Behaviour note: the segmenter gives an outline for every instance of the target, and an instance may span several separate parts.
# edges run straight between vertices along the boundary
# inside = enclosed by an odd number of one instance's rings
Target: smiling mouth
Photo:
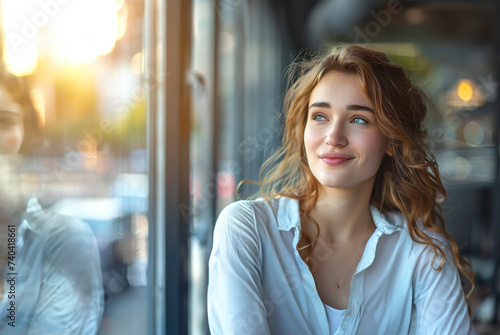
[[[321,158],[323,162],[330,166],[336,166],[341,165],[345,163],[346,163],[352,159],[334,158]]]
[[[353,159],[354,157],[347,155],[343,154],[339,154],[328,153],[320,155],[320,159],[326,164],[330,166],[338,166],[346,163]]]

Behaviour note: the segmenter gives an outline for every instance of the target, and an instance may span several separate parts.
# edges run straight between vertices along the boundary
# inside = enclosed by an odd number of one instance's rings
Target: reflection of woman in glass
[[[99,256],[96,241],[90,228],[85,224],[72,218],[43,211],[35,199],[29,199],[27,206],[24,200],[17,174],[13,169],[18,151],[30,146],[30,139],[35,131],[36,115],[27,90],[22,80],[4,71],[0,71],[0,169],[2,170],[0,188],[0,265],[5,277],[0,283],[0,334],[96,334],[99,328],[103,307],[102,281]]]
[[[384,54],[359,46],[341,47],[328,55],[297,66],[296,81],[288,90],[285,100],[286,121],[282,147],[264,166],[260,189],[264,199],[236,202],[223,210],[215,227],[213,249],[209,266],[208,311],[211,334],[473,334],[459,272],[473,281],[473,274],[459,254],[456,243],[444,229],[444,224],[436,198],[445,193],[436,164],[424,140],[423,120],[426,113],[426,97],[408,78],[403,68],[390,62]]]

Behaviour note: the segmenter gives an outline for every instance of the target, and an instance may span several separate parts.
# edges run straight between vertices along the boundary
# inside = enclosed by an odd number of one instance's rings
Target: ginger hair
[[[399,211],[406,221],[409,234],[413,241],[432,247],[435,257],[442,259],[436,271],[441,270],[445,260],[445,256],[442,245],[438,245],[423,229],[440,234],[449,241],[449,247],[454,262],[461,274],[469,280],[472,286],[467,296],[471,293],[474,287],[474,275],[468,262],[460,255],[458,246],[450,234],[446,232],[440,204],[447,194],[441,180],[437,163],[428,145],[424,123],[430,101],[424,92],[411,81],[403,67],[390,61],[386,54],[358,45],[344,45],[336,48],[325,56],[317,56],[312,60],[293,63],[288,69],[288,87],[284,100],[285,126],[281,146],[262,166],[258,182],[250,182],[259,186],[259,194],[267,200],[281,196],[297,199],[300,205],[300,214],[302,222],[312,222],[317,228],[317,236],[310,236],[302,230],[297,248],[305,262],[310,266],[310,258],[319,234],[319,227],[316,221],[309,215],[318,200],[319,185],[308,166],[303,136],[307,120],[309,99],[313,90],[321,79],[329,72],[334,71],[357,76],[374,109],[376,122],[391,146],[392,156],[385,155],[376,176],[370,202],[382,212]]]

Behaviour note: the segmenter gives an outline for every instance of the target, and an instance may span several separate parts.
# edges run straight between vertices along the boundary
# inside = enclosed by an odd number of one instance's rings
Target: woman
[[[3,274],[0,284],[0,334],[28,334],[32,335],[61,334],[69,334],[92,335],[98,332],[103,310],[103,295],[100,262],[96,240],[88,225],[72,218],[44,211],[34,197],[26,201],[16,169],[18,153],[29,150],[36,128],[36,115],[29,96],[29,91],[21,79],[0,68],[0,241],[0,268]]]
[[[473,275],[467,264],[460,256],[455,242],[445,230],[437,197],[445,194],[436,163],[424,140],[423,120],[426,114],[426,97],[408,78],[403,68],[390,62],[385,54],[361,46],[349,45],[338,49],[326,56],[296,66],[297,80],[290,87],[285,98],[286,122],[282,148],[264,164],[259,185],[263,198],[236,202],[223,210],[215,226],[214,243],[209,265],[208,312],[211,334],[474,334],[458,272],[473,282]]]

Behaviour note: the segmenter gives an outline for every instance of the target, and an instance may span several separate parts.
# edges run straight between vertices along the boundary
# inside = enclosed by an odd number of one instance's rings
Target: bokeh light
[[[144,59],[142,51],[134,55],[131,60],[131,67],[132,73],[136,74],[134,75],[139,75],[143,73],[144,71]]]
[[[471,100],[473,96],[474,91],[473,89],[473,85],[470,81],[466,80],[461,80],[458,85],[457,88],[457,93],[460,99],[463,101],[467,102]]]
[[[463,133],[464,135],[464,139],[467,144],[471,146],[477,146],[482,145],[484,141],[486,136],[486,132],[483,126],[477,122],[475,121],[470,121],[465,125]]]
[[[458,180],[463,180],[467,179],[470,175],[472,171],[472,167],[468,159],[463,157],[458,156],[455,159],[456,168],[455,173],[455,178]]]

